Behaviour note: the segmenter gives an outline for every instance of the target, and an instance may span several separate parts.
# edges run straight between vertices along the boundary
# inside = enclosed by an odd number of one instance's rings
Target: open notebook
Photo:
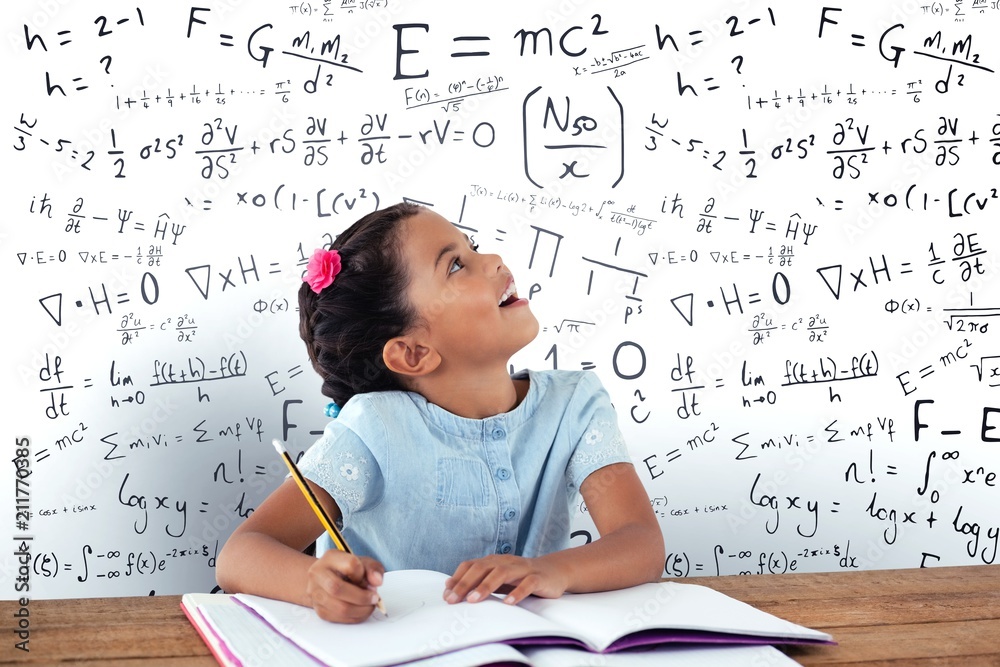
[[[554,600],[531,597],[517,606],[507,606],[494,597],[479,603],[449,605],[440,598],[448,575],[420,570],[388,572],[379,591],[387,608],[387,616],[377,613],[359,625],[341,625],[321,620],[311,608],[251,595],[232,595],[235,605],[197,595],[183,596],[184,609],[222,664],[249,665],[254,661],[231,654],[227,663],[219,655],[231,650],[239,621],[251,625],[258,642],[250,647],[259,655],[288,648],[286,641],[301,649],[303,656],[293,651],[290,655],[336,667],[379,667],[439,656],[443,659],[459,660],[463,649],[495,652],[496,656],[468,664],[495,662],[536,664],[528,651],[511,653],[511,647],[561,646],[602,653],[643,646],[687,644],[713,645],[791,643],[833,643],[828,634],[791,623],[703,586],[670,582],[646,584],[622,590],[587,594],[568,594]]]

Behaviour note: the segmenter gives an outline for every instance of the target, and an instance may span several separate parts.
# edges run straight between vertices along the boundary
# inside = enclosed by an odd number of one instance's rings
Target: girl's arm
[[[546,597],[557,597],[566,592],[590,592],[616,589],[656,580],[662,576],[665,555],[662,534],[647,495],[632,465],[625,463],[617,463],[599,469],[587,477],[581,486],[581,492],[601,537],[588,544],[534,558],[494,555],[462,563],[446,584],[445,598],[450,602],[482,600],[497,590],[510,590],[504,601],[515,604],[530,594]]]
[[[383,566],[373,560],[331,550],[318,559],[301,552],[323,533],[323,528],[294,481],[289,477],[233,532],[218,556],[216,577],[219,585],[228,593],[244,592],[314,607],[321,617],[338,622],[358,622],[370,616],[377,598],[373,589],[382,583]],[[333,520],[340,519],[340,510],[331,496],[317,484],[309,484]]]

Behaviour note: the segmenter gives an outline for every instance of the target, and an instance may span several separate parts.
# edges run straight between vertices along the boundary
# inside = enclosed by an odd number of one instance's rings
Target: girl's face
[[[410,301],[419,315],[419,328],[428,342],[441,355],[443,364],[453,367],[483,368],[485,364],[506,363],[512,355],[530,342],[537,335],[539,327],[526,298],[518,298],[512,275],[497,254],[479,254],[468,237],[443,217],[429,210],[425,210],[401,222],[402,255],[410,278],[408,290]]]

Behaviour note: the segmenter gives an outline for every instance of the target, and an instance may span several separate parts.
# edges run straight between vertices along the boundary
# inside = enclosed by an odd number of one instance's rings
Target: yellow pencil
[[[302,474],[292,460],[287,451],[277,439],[273,439],[272,443],[276,450],[284,461],[290,472],[309,504],[331,538],[338,550],[348,553],[353,553],[337,527],[325,510]],[[379,599],[376,606],[383,614],[387,614],[383,601]]]

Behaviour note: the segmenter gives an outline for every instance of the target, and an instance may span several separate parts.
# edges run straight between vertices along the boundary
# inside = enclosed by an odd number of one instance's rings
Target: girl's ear
[[[401,375],[415,377],[425,375],[435,370],[441,364],[441,356],[432,348],[422,344],[413,337],[404,335],[388,340],[383,348],[383,361],[390,370]]]

